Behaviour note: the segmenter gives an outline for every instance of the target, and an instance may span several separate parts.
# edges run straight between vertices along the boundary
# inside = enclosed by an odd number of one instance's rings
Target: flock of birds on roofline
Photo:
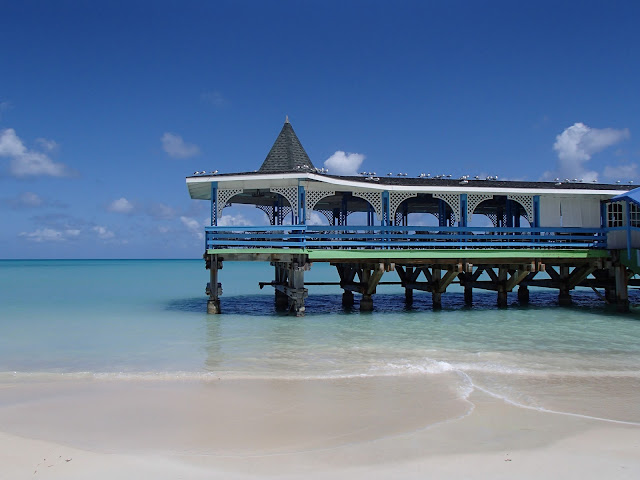
[[[449,174],[434,175],[433,177],[430,173],[421,173],[415,176],[418,178],[431,179],[451,179],[453,175]],[[330,169],[324,168],[313,168],[305,165],[295,167],[300,170],[306,170],[317,173],[324,174],[328,173]],[[576,178],[572,179],[566,178],[562,180],[556,177],[554,181],[556,186],[562,185],[564,183],[583,183],[585,180]],[[376,176],[376,172],[359,172],[359,175],[365,177],[365,180],[374,181],[378,181],[381,179]],[[496,181],[500,178],[497,176],[488,176],[481,178],[478,174],[472,178],[475,180],[481,180]],[[192,175],[217,175],[218,169],[208,172],[204,170],[202,171],[195,171]],[[460,177],[459,176],[460,184],[467,184],[470,177],[470,175],[464,175]],[[408,173],[399,173],[395,174],[391,172],[386,174],[388,178],[394,176],[401,177],[407,177]],[[628,183],[633,184],[634,180],[629,180]],[[621,184],[621,179],[615,182]],[[593,183],[597,183],[597,180],[593,180]]]

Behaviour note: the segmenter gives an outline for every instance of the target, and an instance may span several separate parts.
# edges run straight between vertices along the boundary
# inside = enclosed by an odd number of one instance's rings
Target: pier
[[[442,307],[447,288],[454,282],[463,287],[465,304],[473,305],[473,289],[495,291],[497,307],[507,307],[508,292],[516,291],[519,303],[528,304],[530,286],[557,289],[559,305],[571,305],[571,292],[578,287],[586,287],[622,313],[629,310],[628,288],[638,286],[640,235],[640,193],[625,186],[566,181],[546,182],[499,181],[496,177],[452,179],[444,175],[419,174],[410,178],[404,174],[382,177],[368,171],[359,176],[335,176],[314,167],[287,120],[259,171],[235,173],[199,172],[186,179],[191,198],[210,201],[212,222],[205,229],[204,260],[211,277],[205,292],[209,297],[207,311],[212,314],[221,313],[220,298],[223,289],[219,271],[225,263],[240,261],[270,262],[274,270],[273,281],[259,284],[274,288],[275,306],[303,316],[310,284],[305,284],[305,274],[316,263],[328,263],[336,268],[336,283],[343,290],[342,305],[351,306],[358,302],[361,311],[372,311],[377,287],[387,282],[403,286],[406,303],[412,302],[415,291],[430,293],[434,310]],[[253,205],[265,214],[265,224],[252,226],[217,226],[225,207],[235,204]]]

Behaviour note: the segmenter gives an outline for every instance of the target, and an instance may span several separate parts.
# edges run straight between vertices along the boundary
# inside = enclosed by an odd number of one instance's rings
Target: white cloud
[[[219,226],[249,226],[253,224],[241,214],[236,215],[223,215],[218,219],[217,224]]]
[[[167,205],[160,203],[158,203],[153,205],[147,209],[147,213],[152,217],[159,219],[174,219],[177,215],[177,210]]]
[[[79,229],[56,230],[51,228],[44,228],[42,229],[38,229],[33,232],[22,232],[18,235],[24,237],[28,240],[40,243],[41,242],[61,242],[66,241],[70,238],[78,237],[81,232]]]
[[[198,238],[203,239],[204,237],[203,229],[204,225],[202,225],[196,220],[190,217],[182,216],[181,215],[180,219],[183,224],[187,229],[190,232],[197,236]]]
[[[122,198],[115,200],[107,206],[107,210],[113,212],[118,213],[122,213],[126,214],[131,212],[134,208],[133,204],[126,199],[127,198],[122,197]]]
[[[25,193],[21,194],[19,198],[21,202],[25,205],[32,206],[38,206],[42,204],[43,203],[41,198],[36,194],[32,192],[23,192]]]
[[[106,240],[114,238],[115,234],[113,232],[102,226],[94,226],[92,229],[98,236],[101,239]]]
[[[33,208],[41,206],[44,203],[41,197],[36,194],[32,192],[25,192],[14,198],[9,200],[8,203],[15,208]]]
[[[600,129],[592,128],[582,123],[575,123],[557,136],[553,147],[558,155],[558,165],[556,171],[545,172],[544,178],[549,179],[556,176],[562,179],[567,178],[577,178],[589,182],[598,179],[598,172],[586,169],[585,164],[597,153],[628,138],[630,133],[628,129],[617,130],[610,128]]]
[[[356,153],[346,153],[343,151],[337,151],[324,162],[324,166],[329,169],[330,174],[343,175],[357,175],[359,168],[366,157],[362,154]]]
[[[14,129],[10,128],[0,131],[0,157],[5,157],[10,158],[10,170],[11,174],[17,177],[22,177],[43,175],[57,177],[61,177],[70,175],[68,169],[64,164],[55,162],[44,153],[37,151],[28,149],[17,135]]]
[[[46,151],[50,152],[54,151],[58,149],[58,145],[57,142],[43,138],[37,138],[36,141],[41,148]]]
[[[315,211],[310,211],[312,212],[308,212],[306,224],[309,225],[324,225],[328,224],[328,222],[324,216]]]
[[[198,146],[184,142],[183,138],[181,136],[167,132],[163,134],[161,140],[163,149],[170,157],[184,159],[200,154],[200,150]]]

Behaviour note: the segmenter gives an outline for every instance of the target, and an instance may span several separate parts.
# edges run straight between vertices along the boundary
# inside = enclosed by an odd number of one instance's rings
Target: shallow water
[[[496,309],[494,293],[474,292],[474,307],[465,307],[461,289],[455,285],[443,297],[444,309],[433,312],[429,295],[416,292],[412,308],[406,308],[403,292],[398,286],[381,286],[374,297],[375,309],[369,314],[342,307],[338,286],[310,286],[306,317],[298,318],[274,311],[272,288],[258,289],[258,281],[271,281],[272,269],[267,264],[226,263],[219,277],[223,285],[222,315],[207,316],[204,287],[209,277],[202,261],[110,261],[0,261],[0,381],[22,382],[71,377],[94,377],[106,379],[209,379],[228,378],[327,379],[398,376],[447,379],[462,398],[476,388],[524,407],[630,422],[640,422],[640,315],[637,310],[622,316],[606,308],[592,291],[575,291],[573,307],[557,307],[556,291],[531,290],[530,306],[519,306],[515,294],[510,294],[510,308]],[[315,264],[306,277],[307,281],[335,281],[338,275],[327,265]],[[398,281],[394,273],[387,273],[382,281]],[[640,298],[632,292],[632,304]]]

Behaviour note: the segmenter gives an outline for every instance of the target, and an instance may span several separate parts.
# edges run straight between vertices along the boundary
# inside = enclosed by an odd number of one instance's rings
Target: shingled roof
[[[270,151],[259,170],[262,173],[285,172],[295,172],[316,170],[306,153],[287,118],[279,134]]]

